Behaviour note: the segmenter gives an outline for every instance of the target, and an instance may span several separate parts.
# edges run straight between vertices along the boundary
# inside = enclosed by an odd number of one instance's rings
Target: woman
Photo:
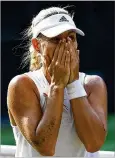
[[[28,39],[30,35],[31,42],[30,51],[30,66],[30,71],[26,73],[14,77],[9,84],[7,100],[9,116],[13,130],[17,148],[15,156],[18,157],[26,157],[49,156],[68,156],[85,157],[87,151],[92,153],[98,151],[103,144],[106,136],[107,128],[106,122],[107,116],[107,90],[104,81],[98,76],[84,74],[79,72],[79,53],[76,34],[85,35],[82,31],[76,27],[71,15],[69,15],[68,11],[64,9],[56,7],[52,7],[45,10],[43,10],[33,19],[32,24],[28,33]]]

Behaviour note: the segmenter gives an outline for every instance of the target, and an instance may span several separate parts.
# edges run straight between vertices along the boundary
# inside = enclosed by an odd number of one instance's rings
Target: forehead
[[[59,35],[52,38],[47,37],[43,35],[42,36],[43,39],[52,39],[57,38],[61,39],[62,38],[67,38],[70,34],[71,36],[71,34],[76,36],[76,32],[73,30],[68,30],[70,31],[66,31],[60,34]]]
[[[71,34],[77,35],[75,34],[77,33],[73,30],[68,30],[70,31],[66,31],[57,36],[56,37],[62,38],[66,38]],[[54,37],[54,38],[55,38],[55,37]]]

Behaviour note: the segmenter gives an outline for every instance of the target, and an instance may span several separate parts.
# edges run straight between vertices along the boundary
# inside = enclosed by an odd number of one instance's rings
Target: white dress
[[[71,109],[70,102],[69,103],[67,92],[65,87],[64,94],[64,103],[62,117],[61,123],[60,127],[57,141],[55,151],[55,155],[53,156],[70,157],[91,157],[98,156],[97,153],[87,153],[83,143],[80,140],[76,132],[74,124],[74,121]],[[20,130],[17,126],[12,126],[15,140],[16,142],[16,150],[15,157],[38,157],[43,156],[33,148],[28,142],[23,135]],[[31,72],[26,73],[26,75],[27,75],[32,79],[39,90],[40,94],[40,100],[42,111],[44,112],[46,104],[44,95],[43,94],[43,93],[47,93],[49,85],[49,84],[44,75],[42,69],[39,69],[39,70]],[[85,73],[79,73],[79,77],[81,81],[82,85],[84,82]]]

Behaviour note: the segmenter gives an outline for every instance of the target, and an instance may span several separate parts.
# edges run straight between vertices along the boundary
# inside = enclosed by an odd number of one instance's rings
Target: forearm
[[[92,151],[94,148],[94,150],[98,150],[98,149],[103,143],[105,138],[106,132],[104,129],[104,126],[102,122],[95,111],[93,109],[89,103],[86,97],[80,97],[82,98],[73,99],[70,101],[73,113],[75,124],[76,130],[80,139],[84,144],[87,150]]]
[[[54,150],[57,139],[58,134],[60,126],[62,113],[63,109],[63,104],[64,92],[64,88],[57,87],[53,85],[49,87],[50,88],[46,103],[46,108],[42,118],[36,130],[36,135],[38,139],[37,142],[39,144],[39,148],[40,148],[47,151],[48,150],[50,149]]]

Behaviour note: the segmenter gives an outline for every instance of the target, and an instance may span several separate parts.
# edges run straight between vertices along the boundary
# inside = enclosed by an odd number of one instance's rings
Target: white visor
[[[53,15],[45,19],[38,23],[37,21],[37,17],[34,19],[33,24],[32,30],[33,32],[33,38],[35,38],[41,33],[45,36],[51,38],[57,36],[62,33],[69,30],[73,30],[74,31],[78,34],[83,36],[85,35],[83,31],[76,27],[75,23],[74,22],[70,16],[66,14],[56,14],[54,15]]]

